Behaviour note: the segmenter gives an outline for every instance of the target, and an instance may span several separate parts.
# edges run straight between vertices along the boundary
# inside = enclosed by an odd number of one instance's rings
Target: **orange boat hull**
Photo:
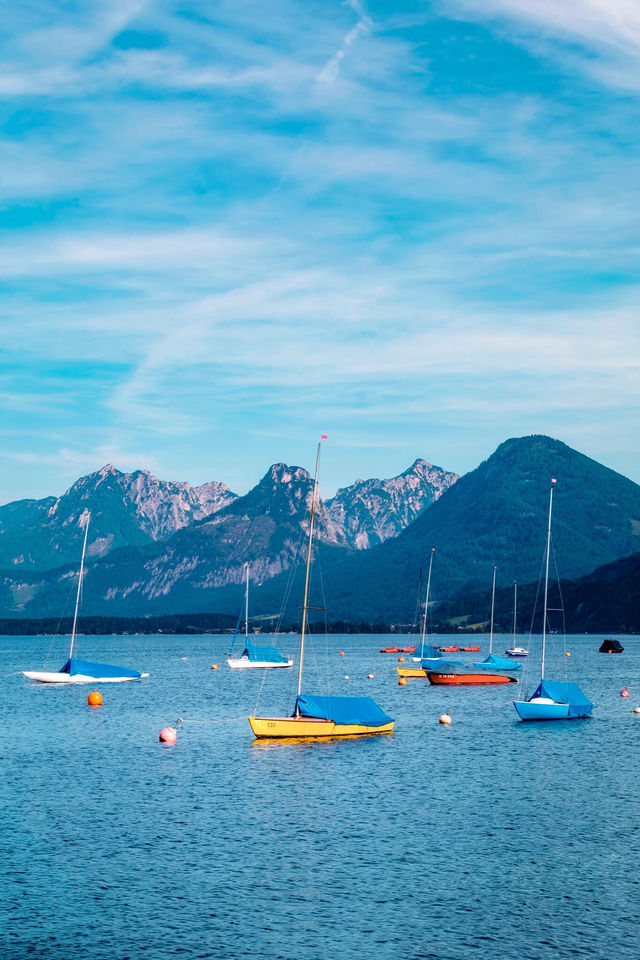
[[[430,683],[436,685],[494,685],[512,683],[518,681],[515,677],[498,674],[449,674],[428,672],[427,675]]]

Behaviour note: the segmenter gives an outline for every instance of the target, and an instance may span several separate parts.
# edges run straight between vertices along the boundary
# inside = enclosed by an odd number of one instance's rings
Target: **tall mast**
[[[248,620],[249,598],[249,565],[247,562],[246,567],[246,576],[245,599],[245,642],[248,638]]]
[[[421,635],[421,655],[424,656],[424,643],[427,630],[427,619],[430,590],[430,585],[433,557],[436,548],[432,548],[430,558],[428,573],[426,595],[423,619]]]
[[[493,634],[494,622],[494,615],[495,593],[496,571],[496,566],[494,566],[493,571],[492,597],[491,606],[490,634],[490,642],[489,655],[493,654],[492,653]]]
[[[75,642],[77,621],[78,612],[83,576],[84,563],[90,517],[89,513],[86,523],[84,539],[80,567],[76,600],[71,639],[70,644],[69,659],[71,659]]]
[[[551,483],[549,503],[548,526],[547,536],[546,557],[544,604],[542,641],[541,675],[541,679],[544,679],[545,652],[546,642],[547,615],[548,593],[548,583],[550,552],[551,530],[553,491],[556,480],[552,478]]]
[[[517,646],[516,645],[516,640],[517,618],[517,581],[514,580],[514,601],[513,624],[513,647]]]
[[[305,635],[307,623],[307,607],[313,537],[315,514],[315,508],[318,479],[321,442],[318,443],[310,518],[305,580],[301,632],[297,693],[297,697],[301,696],[304,649]]]

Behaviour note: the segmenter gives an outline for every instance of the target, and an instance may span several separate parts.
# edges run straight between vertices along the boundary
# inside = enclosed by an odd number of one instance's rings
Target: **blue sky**
[[[311,467],[318,434],[329,433],[321,486],[325,495],[361,476],[392,476],[419,456],[460,473],[474,467],[507,437],[548,432],[639,481],[639,183],[640,6],[633,0],[461,0],[370,2],[173,2],[169,0],[49,3],[33,1],[2,9],[0,74],[1,332],[0,428],[2,465],[0,501],[61,492],[79,476],[110,462],[123,469],[146,468],[166,479],[221,480],[242,493],[277,460]]]

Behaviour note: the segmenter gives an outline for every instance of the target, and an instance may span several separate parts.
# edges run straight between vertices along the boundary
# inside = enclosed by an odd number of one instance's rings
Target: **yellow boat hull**
[[[396,669],[399,677],[408,678],[414,678],[418,677],[427,678],[427,673],[425,669],[419,668],[405,668],[397,667]]]
[[[301,717],[266,718],[248,717],[252,731],[257,739],[309,739],[330,738],[385,734],[393,732],[394,721],[377,727],[354,724],[337,724],[330,720]]]

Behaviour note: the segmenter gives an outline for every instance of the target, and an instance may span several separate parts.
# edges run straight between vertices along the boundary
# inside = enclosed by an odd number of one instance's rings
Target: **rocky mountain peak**
[[[338,490],[335,497],[327,502],[329,516],[343,531],[347,542],[359,549],[365,549],[397,535],[411,523],[420,513],[434,502],[458,479],[458,475],[444,470],[418,457],[410,467],[398,476],[384,480],[379,479],[357,480],[354,484]]]

